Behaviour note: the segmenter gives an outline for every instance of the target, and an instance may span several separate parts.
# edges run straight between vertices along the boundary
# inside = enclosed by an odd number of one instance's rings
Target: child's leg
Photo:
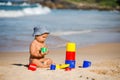
[[[44,58],[44,65],[48,65],[50,68],[50,65],[54,62],[49,58]]]
[[[43,58],[41,59],[37,60],[39,59],[35,59],[31,60],[31,63],[33,63],[37,65],[37,67],[42,68],[49,68],[52,63],[52,60],[48,58]]]
[[[48,66],[46,65],[44,65],[44,59],[39,59],[41,60],[36,59],[32,59],[30,63],[36,64],[38,66],[36,67],[43,68],[48,68]]]
[[[42,63],[40,67],[43,68],[49,68],[52,63],[52,60],[48,58],[42,58],[44,59],[40,59],[40,63]]]

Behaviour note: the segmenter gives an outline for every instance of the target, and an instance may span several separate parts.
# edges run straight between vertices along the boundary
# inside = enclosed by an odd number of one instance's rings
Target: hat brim
[[[49,34],[51,33],[47,31],[45,32],[40,32],[42,33],[38,32],[33,33],[33,36],[45,34]]]

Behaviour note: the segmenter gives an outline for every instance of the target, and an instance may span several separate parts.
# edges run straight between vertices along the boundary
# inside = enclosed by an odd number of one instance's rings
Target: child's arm
[[[33,56],[39,58],[44,56],[38,52],[40,51],[38,49],[37,51],[35,44],[31,44],[30,47],[30,54]]]

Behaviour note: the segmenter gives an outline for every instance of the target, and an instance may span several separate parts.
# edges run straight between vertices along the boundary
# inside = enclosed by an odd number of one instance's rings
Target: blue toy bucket
[[[75,65],[76,61],[74,60],[67,60],[66,59],[65,64],[69,64],[70,65],[69,68],[75,68]]]
[[[91,66],[91,62],[89,61],[85,61],[87,60],[83,61],[83,68],[86,68]]]

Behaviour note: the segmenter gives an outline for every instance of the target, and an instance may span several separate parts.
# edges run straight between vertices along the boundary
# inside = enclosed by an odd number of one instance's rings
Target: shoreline
[[[81,52],[81,51],[85,51],[85,49],[90,50],[91,48],[96,48],[97,47],[97,50],[100,47],[101,48],[102,46],[107,46],[110,47],[111,50],[112,48],[114,49],[117,48],[118,46],[120,47],[120,42],[104,42],[104,43],[96,43],[96,44],[84,45],[84,46],[78,47],[76,48],[76,51],[78,51],[79,52],[80,51]],[[29,51],[0,51],[0,54],[7,54],[10,53],[10,54],[19,53],[20,54],[20,53],[29,53]],[[65,44],[64,47],[61,48],[58,48],[56,49],[56,48],[50,48],[51,52],[54,52],[54,51],[65,51],[66,47],[65,47]],[[103,47],[103,48],[106,48],[106,47]],[[109,49],[107,48],[109,50]],[[80,50],[82,50],[80,51]],[[67,43],[67,42],[66,42]],[[90,48],[90,49],[89,49]]]
[[[88,44],[87,45],[85,44],[77,44],[76,42],[76,46],[77,48],[75,49],[79,51],[79,49],[83,49],[89,47],[98,46],[96,45],[100,46],[98,45],[109,44],[117,44],[118,43],[119,45],[120,41],[114,41],[112,42],[100,42]],[[10,53],[28,53],[29,51],[29,49],[29,44],[27,48],[25,47],[27,49],[28,49],[28,50],[21,50],[23,49],[21,47],[19,50],[15,50],[19,48],[17,48],[16,48],[12,50],[2,50],[1,49],[0,54],[3,53],[7,53],[5,54]],[[66,46],[66,44],[68,42],[72,42],[70,41],[66,41],[66,42],[65,41],[62,45],[55,47],[57,48],[53,47],[49,47],[52,46],[56,46],[54,45],[48,44],[49,49],[53,51],[60,50],[65,50]],[[15,46],[17,47],[17,45]],[[19,46],[19,45],[18,44],[18,46]],[[6,49],[7,49],[7,48],[6,47]]]

